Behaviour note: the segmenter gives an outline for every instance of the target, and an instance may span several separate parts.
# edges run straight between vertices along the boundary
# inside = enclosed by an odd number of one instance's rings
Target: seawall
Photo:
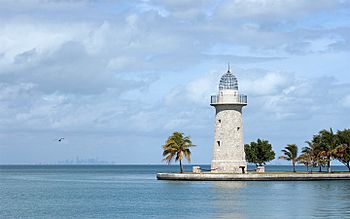
[[[300,181],[323,180],[350,180],[350,173],[305,173],[262,173],[258,174],[254,173],[243,174],[211,173],[157,173],[156,177],[159,180],[173,180],[196,181]]]

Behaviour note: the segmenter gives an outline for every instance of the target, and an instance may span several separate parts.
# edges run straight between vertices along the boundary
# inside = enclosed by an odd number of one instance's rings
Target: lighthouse
[[[221,77],[219,85],[219,91],[217,95],[212,95],[210,105],[214,107],[216,111],[215,122],[214,142],[213,149],[213,157],[211,165],[211,171],[218,173],[244,173],[246,169],[247,163],[246,165],[244,146],[243,137],[242,108],[247,105],[247,96],[239,93],[237,77],[230,71],[230,67],[228,67],[228,71]]]

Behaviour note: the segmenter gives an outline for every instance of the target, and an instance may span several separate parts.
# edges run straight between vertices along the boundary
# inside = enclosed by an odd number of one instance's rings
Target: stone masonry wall
[[[236,104],[219,104],[215,106],[216,110],[215,132],[213,152],[212,168],[212,172],[219,172],[226,173],[230,172],[236,173],[240,173],[243,171],[238,167],[242,166],[246,166],[244,147],[243,138],[242,115],[242,105]]]

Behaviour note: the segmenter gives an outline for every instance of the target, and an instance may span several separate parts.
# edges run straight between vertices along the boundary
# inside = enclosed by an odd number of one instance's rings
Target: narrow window
[[[221,119],[219,119],[218,122],[221,123]]]
[[[237,127],[237,131],[241,130],[240,129],[240,127]]]
[[[219,141],[217,141],[217,145],[220,146],[221,144],[221,142]]]

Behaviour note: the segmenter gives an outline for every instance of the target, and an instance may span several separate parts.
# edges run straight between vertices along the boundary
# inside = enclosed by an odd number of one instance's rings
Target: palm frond
[[[163,160],[167,162],[167,164],[170,164],[174,156],[173,154],[170,154],[163,159]]]
[[[190,157],[191,153],[189,149],[186,149],[185,151],[184,149],[184,153],[186,158],[190,163],[191,159]]]
[[[184,134],[180,132],[174,132],[171,136],[170,135],[164,145],[162,145],[163,151],[163,156],[165,156],[164,160],[169,163],[174,159],[175,161],[179,161],[183,160],[184,156],[190,163],[190,157],[191,153],[189,149],[190,147],[194,147],[195,146],[190,139],[190,136],[184,136]]]
[[[278,159],[289,160],[287,161],[291,160],[291,158],[286,156],[279,156]]]

